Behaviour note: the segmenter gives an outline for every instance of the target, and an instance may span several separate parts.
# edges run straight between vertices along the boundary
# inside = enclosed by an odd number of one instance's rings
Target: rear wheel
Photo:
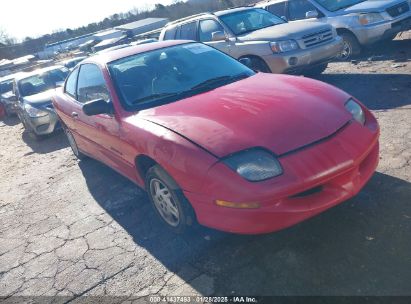
[[[361,46],[357,39],[354,35],[350,33],[345,32],[340,34],[343,40],[343,49],[339,56],[338,55],[338,59],[342,61],[346,61],[350,59],[354,56],[359,54],[361,51]]]
[[[71,148],[74,155],[80,160],[86,158],[86,155],[81,152],[79,150],[73,135],[72,134],[68,128],[64,126],[63,129],[66,135]]]
[[[181,190],[175,182],[159,165],[155,165],[148,170],[145,181],[148,194],[156,213],[167,226],[169,228],[176,233],[182,233],[186,230],[188,226],[192,226],[195,222],[195,214],[190,204],[184,196]]]

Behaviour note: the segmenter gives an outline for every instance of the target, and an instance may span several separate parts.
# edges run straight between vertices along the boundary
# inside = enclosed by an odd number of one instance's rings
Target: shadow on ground
[[[411,184],[403,180],[381,173],[376,173],[369,183],[358,196],[312,219],[286,230],[266,235],[256,236],[244,236],[222,233],[199,226],[185,235],[179,236],[172,233],[163,226],[152,209],[145,193],[129,181],[99,162],[89,159],[80,162],[80,166],[90,191],[95,199],[133,238],[136,244],[147,249],[150,254],[172,271],[177,272],[187,263],[213,279],[215,289],[213,294],[304,295],[410,295],[409,283],[411,279],[411,243],[407,241],[411,232]],[[180,271],[179,276],[188,283],[193,278]],[[207,293],[206,286],[191,286],[202,293]]]
[[[6,126],[14,126],[20,123],[20,121],[17,115],[13,115],[11,116],[7,116],[3,117],[0,121],[2,121],[5,125]]]
[[[401,74],[323,74],[316,77],[317,79],[333,85],[347,92],[361,101],[370,109],[375,110],[383,110],[401,107],[408,105],[411,105],[411,75]]]
[[[62,130],[59,130],[51,134],[43,136],[37,139],[32,136],[26,131],[22,133],[22,139],[32,150],[32,152],[27,153],[25,156],[35,153],[44,154],[63,149],[69,146],[66,136]]]

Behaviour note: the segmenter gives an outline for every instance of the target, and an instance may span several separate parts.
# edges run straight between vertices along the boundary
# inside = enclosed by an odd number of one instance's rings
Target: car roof
[[[16,72],[18,73],[14,73],[3,77],[0,77],[0,82],[9,81],[14,79],[20,76],[21,75],[27,74],[24,72]]]
[[[167,41],[162,41],[132,46],[116,50],[113,50],[106,53],[100,54],[90,57],[86,59],[82,62],[84,64],[89,63],[93,63],[103,65],[105,65],[110,62],[126,57],[138,54],[156,50],[176,45],[179,45],[194,42],[196,41],[184,40],[165,40]]]
[[[213,14],[217,16],[222,16],[233,13],[244,11],[251,10],[255,9],[255,7],[250,7],[246,6],[248,7],[240,7],[229,9],[218,11]]]
[[[39,69],[33,71],[20,74],[15,78],[17,82],[18,81],[32,76],[41,74],[45,72],[57,69],[61,69],[65,68],[64,66],[60,65],[53,65],[55,66],[51,66]]]

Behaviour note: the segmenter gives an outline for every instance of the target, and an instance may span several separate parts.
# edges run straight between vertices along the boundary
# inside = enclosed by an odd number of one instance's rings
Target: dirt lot
[[[377,173],[358,196],[321,215],[287,230],[263,236],[237,236],[199,228],[184,236],[176,236],[163,227],[153,213],[145,193],[106,166],[93,160],[77,161],[72,155],[63,133],[59,133],[37,142],[29,138],[15,118],[0,122],[0,296],[23,295],[64,295],[66,300],[85,295],[111,295],[133,297],[155,294],[162,295],[235,295],[239,294],[258,295],[411,295],[411,70],[411,32],[395,41],[370,51],[353,63],[333,63],[319,79],[346,90],[364,102],[376,115],[381,125],[381,161]]]

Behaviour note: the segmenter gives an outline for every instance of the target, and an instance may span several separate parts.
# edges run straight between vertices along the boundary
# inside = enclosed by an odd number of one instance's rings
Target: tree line
[[[151,10],[135,8],[125,13],[116,13],[98,22],[93,23],[80,27],[72,29],[71,28],[56,30],[51,33],[35,38],[27,37],[20,43],[16,43],[16,39],[8,35],[4,30],[0,29],[0,59],[6,58],[11,59],[26,55],[35,53],[43,50],[45,45],[56,42],[72,38],[119,26],[128,23],[151,17],[166,18],[174,20],[194,14],[210,11],[215,11],[232,7],[249,5],[258,1],[254,0],[190,0],[186,1],[180,0],[174,0],[172,4],[166,6],[161,4],[155,4],[154,9]]]

